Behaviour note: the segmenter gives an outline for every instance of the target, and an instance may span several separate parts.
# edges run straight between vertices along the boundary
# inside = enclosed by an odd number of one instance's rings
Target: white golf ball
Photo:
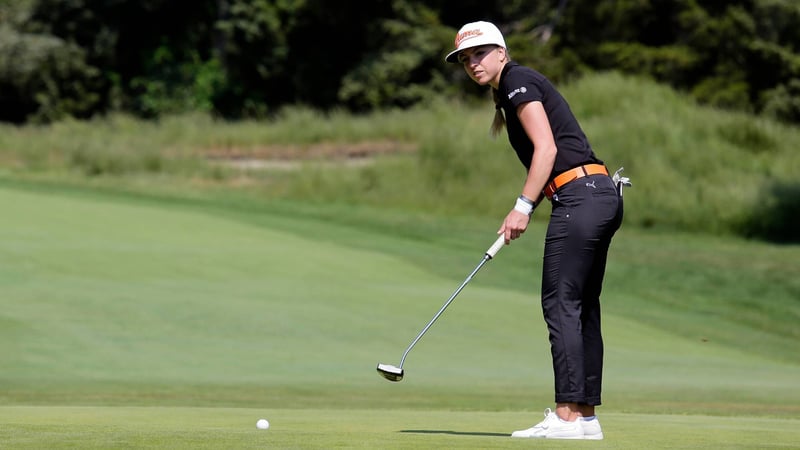
[[[256,427],[259,429],[268,429],[270,425],[267,419],[259,419],[256,424]]]

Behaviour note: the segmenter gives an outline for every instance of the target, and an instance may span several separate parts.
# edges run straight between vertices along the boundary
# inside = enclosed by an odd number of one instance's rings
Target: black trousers
[[[603,342],[601,328],[600,297],[609,247],[613,236],[622,223],[623,203],[611,178],[606,175],[593,175],[575,180],[561,187],[552,198],[552,210],[545,241],[542,282],[542,309],[549,333],[554,374],[555,403],[572,402],[590,405],[601,405],[603,358]]]

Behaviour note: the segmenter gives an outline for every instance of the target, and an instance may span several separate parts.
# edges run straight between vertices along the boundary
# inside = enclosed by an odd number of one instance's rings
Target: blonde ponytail
[[[493,121],[490,128],[490,134],[492,138],[496,138],[505,126],[506,123],[502,108],[499,103],[498,94],[497,90],[493,89],[492,92],[496,110]]]

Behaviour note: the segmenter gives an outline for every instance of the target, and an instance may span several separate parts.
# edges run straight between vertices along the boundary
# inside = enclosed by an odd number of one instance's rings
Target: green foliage
[[[746,216],[739,232],[745,236],[768,240],[776,242],[800,243],[800,234],[797,230],[797,225],[800,221],[800,182],[793,181],[779,181],[769,182],[759,189],[758,201],[754,204],[752,213]]]
[[[434,12],[426,7],[411,8],[405,7],[396,12],[399,17],[382,20],[378,32],[386,43],[365,55],[363,60],[343,77],[337,98],[344,104],[357,111],[365,111],[397,106],[408,107],[425,101],[448,87],[439,70],[429,69],[441,64],[443,43],[451,39],[450,29],[440,25]]]
[[[31,4],[33,0],[0,0],[0,24],[8,25],[13,24],[15,25],[25,18],[30,10]]]
[[[275,106],[285,103],[294,93],[290,86],[291,75],[288,60],[290,56],[289,38],[302,20],[301,13],[307,2],[278,2],[233,0],[222,4],[226,6],[217,11],[213,27],[217,30],[216,56],[221,62],[225,75],[225,82],[214,97],[214,109],[227,117],[263,117]]]
[[[76,149],[69,154],[68,163],[71,169],[77,169],[87,177],[106,176],[120,176],[130,173],[157,173],[163,171],[166,163],[164,158],[156,152],[144,149],[137,151],[128,151],[123,148],[111,148],[104,146],[85,146]]]
[[[793,183],[792,167],[798,167],[800,155],[792,149],[799,136],[796,129],[740,113],[725,113],[718,110],[691,105],[675,92],[633,79],[623,82],[613,74],[579,82],[566,90],[595,148],[610,167],[623,166],[635,184],[626,197],[626,220],[647,227],[677,227],[684,230],[701,230],[714,233],[739,233],[743,222],[762,213],[759,205],[764,195],[763,187],[771,183]],[[796,242],[800,236],[795,230],[788,240]]]
[[[755,7],[756,13],[753,17],[756,23],[758,35],[768,42],[775,42],[786,43],[788,48],[796,52],[800,49],[797,42],[800,42],[800,29],[797,25],[800,21],[800,4],[793,0],[755,0]]]
[[[790,123],[800,123],[800,78],[789,80],[788,84],[780,85],[773,89],[768,90],[762,93],[762,103],[764,106],[764,112],[767,116]]]
[[[324,113],[312,108],[284,108],[270,119],[229,123],[213,119],[210,115],[169,116],[152,123],[121,116],[87,122],[67,122],[44,128],[4,129],[0,135],[0,154],[9,172],[24,177],[30,170],[46,178],[67,169],[122,184],[152,177],[175,187],[202,181],[213,187],[247,191],[264,199],[290,199],[302,202],[389,205],[398,210],[502,218],[524,182],[524,171],[503,135],[492,141],[488,132],[494,110],[490,99],[479,101],[439,101],[409,110],[395,109],[354,116],[343,109]],[[560,86],[598,154],[612,171],[623,165],[635,186],[626,192],[626,225],[720,234],[737,234],[754,238],[795,242],[800,238],[792,221],[797,207],[790,196],[800,159],[798,130],[754,116],[705,107],[688,102],[678,92],[646,80],[608,72]],[[252,168],[237,163],[237,158],[265,164]],[[548,211],[545,206],[536,211],[535,220],[541,220]],[[784,211],[780,214],[764,210],[765,204]],[[777,222],[762,225],[764,213]],[[773,191],[773,184],[787,187]]]
[[[218,60],[214,59],[203,61],[196,55],[191,61],[176,61],[169,48],[161,47],[155,54],[146,75],[133,78],[130,83],[130,87],[139,93],[134,97],[135,109],[146,118],[195,111],[203,113],[213,113],[215,97],[223,88],[225,81],[225,74]]]
[[[781,120],[796,122],[795,100],[781,101],[781,96],[800,76],[800,4],[786,0],[752,0],[722,3],[711,0],[683,0],[668,2],[601,0],[550,3],[515,1],[497,3],[403,0],[387,2],[341,2],[334,7],[324,0],[285,2],[237,0],[202,0],[189,8],[179,2],[122,0],[113,2],[70,0],[7,1],[0,11],[0,16],[11,16],[8,27],[16,33],[64,43],[58,52],[72,66],[59,68],[57,76],[38,62],[36,54],[20,56],[36,71],[27,77],[47,80],[46,93],[17,84],[5,84],[3,97],[19,122],[29,115],[44,121],[68,115],[86,117],[113,109],[153,118],[166,114],[207,110],[228,118],[264,118],[289,105],[306,105],[326,111],[344,107],[355,113],[424,104],[434,96],[465,96],[475,101],[486,95],[471,80],[442,61],[457,28],[466,22],[484,18],[496,22],[505,35],[513,58],[534,67],[557,82],[569,82],[593,70],[616,70],[651,77],[688,93],[701,103],[730,109],[763,112]]]
[[[774,97],[769,92],[800,77],[798,34],[796,30],[800,29],[800,6],[797,2],[772,0],[733,2],[696,1],[652,2],[606,0],[595,2],[571,2],[567,12],[568,29],[559,41],[559,49],[573,49],[584,62],[595,68],[623,70],[628,73],[650,76],[690,94],[701,103],[737,110],[774,113],[776,107],[768,102]]]
[[[706,78],[695,86],[691,92],[692,96],[702,103],[716,106],[724,108],[736,109],[743,111],[752,112],[752,108],[749,96],[750,93],[748,84],[743,81],[738,81],[734,80],[729,77],[721,76]]]
[[[598,47],[598,54],[603,68],[615,68],[628,73],[652,77],[660,81],[685,79],[697,64],[698,57],[690,46],[669,46],[651,47],[635,42],[605,42]]]
[[[19,33],[4,25],[0,25],[0,99],[4,107],[0,110],[0,120],[21,123],[29,120],[35,122],[47,122],[67,117],[88,117],[102,107],[101,98],[94,90],[100,83],[98,70],[87,63],[85,52],[79,47],[52,36]]]
[[[210,103],[215,97],[225,79],[214,53],[214,31],[207,18],[215,11],[206,5],[197,4],[188,9],[176,2],[142,2],[127,0],[115,2],[94,2],[87,0],[39,0],[32,3],[29,14],[16,26],[27,34],[60,41],[66,46],[81,51],[73,59],[92,68],[96,79],[85,102],[93,102],[89,114],[67,114],[77,117],[85,117],[115,108],[152,118],[167,113],[210,110]],[[72,81],[58,80],[57,89],[71,89]]]

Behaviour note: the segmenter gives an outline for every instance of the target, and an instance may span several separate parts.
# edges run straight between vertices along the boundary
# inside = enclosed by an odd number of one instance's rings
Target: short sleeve
[[[544,100],[544,92],[541,86],[535,78],[521,70],[511,70],[503,80],[503,90],[507,98],[505,100],[515,107],[525,103]]]

